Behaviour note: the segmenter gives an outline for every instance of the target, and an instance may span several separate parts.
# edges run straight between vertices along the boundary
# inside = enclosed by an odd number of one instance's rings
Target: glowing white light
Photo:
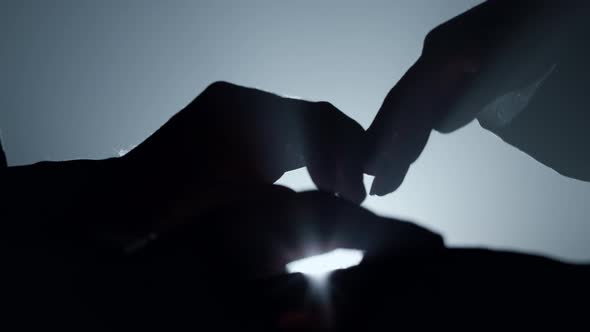
[[[302,273],[310,277],[319,278],[323,277],[335,270],[348,268],[359,264],[363,257],[363,252],[359,250],[345,249],[337,249],[330,252],[323,254],[309,257],[292,262],[286,265],[286,268],[289,273]]]

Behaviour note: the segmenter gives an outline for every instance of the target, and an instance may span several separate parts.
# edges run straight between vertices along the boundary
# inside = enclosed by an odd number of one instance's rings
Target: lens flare
[[[321,278],[326,276],[334,270],[345,269],[359,264],[362,260],[363,256],[363,252],[359,250],[347,249],[337,249],[330,252],[323,254],[309,257],[294,261],[286,265],[286,268],[289,273],[302,273],[310,277],[317,278]]]

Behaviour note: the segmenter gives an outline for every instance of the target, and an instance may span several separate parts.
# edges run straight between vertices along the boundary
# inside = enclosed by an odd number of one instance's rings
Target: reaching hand
[[[361,126],[327,102],[312,102],[282,97],[266,92],[222,82],[218,82],[211,85],[193,101],[144,142],[124,157],[131,169],[142,170],[148,175],[152,173],[172,184],[191,183],[201,186],[216,185],[221,183],[248,184],[273,183],[285,172],[307,166],[312,179],[320,190],[335,193],[355,203],[360,203],[366,195],[362,181],[363,167],[362,153],[364,132]]]
[[[566,6],[555,2],[518,0],[514,1],[488,1],[441,25],[427,34],[421,56],[387,95],[376,117],[367,132],[368,158],[365,168],[367,173],[375,175],[371,194],[384,195],[394,191],[400,186],[411,164],[418,158],[425,146],[432,129],[447,133],[462,127],[478,116],[482,109],[496,98],[514,90],[523,88],[532,83],[549,70],[556,56],[556,45],[561,39],[553,30]]]

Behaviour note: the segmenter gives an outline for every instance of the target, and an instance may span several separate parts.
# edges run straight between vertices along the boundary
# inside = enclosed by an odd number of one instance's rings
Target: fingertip
[[[323,163],[319,162],[318,163],[311,161],[307,167],[308,172],[313,182],[316,186],[318,190],[326,192],[330,192],[334,193],[337,192],[336,187],[336,179],[334,171],[329,167],[325,166]]]
[[[363,179],[363,169],[361,165],[353,161],[343,162],[337,170],[337,183],[336,181],[337,188],[336,192],[343,198],[355,204],[359,205],[363,202],[367,195]]]
[[[384,182],[379,179],[381,178],[375,178],[375,179],[371,186],[370,193],[371,196],[383,196],[388,194],[392,192],[394,190],[391,190],[386,186],[382,183]]]
[[[365,199],[367,195],[366,190],[362,181],[358,182],[359,181],[353,181],[355,182],[349,185],[348,184],[348,188],[342,190],[338,193],[343,198],[355,204],[360,205]]]
[[[358,205],[363,202],[367,195],[363,180],[363,172],[362,168],[359,164],[344,160],[336,161],[328,157],[320,162],[313,162],[308,165],[308,171],[312,180],[319,190],[335,194],[344,199]]]
[[[401,169],[396,172],[387,172],[387,174],[380,175],[376,175],[371,186],[370,195],[375,196],[384,196],[389,194],[393,192],[399,188],[403,182],[404,179],[407,172],[408,168],[404,168],[406,169]]]

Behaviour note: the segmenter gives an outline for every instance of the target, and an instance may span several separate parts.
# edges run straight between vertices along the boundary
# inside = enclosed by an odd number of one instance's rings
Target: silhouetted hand
[[[171,210],[175,210],[178,201],[190,197],[191,210],[208,211],[232,200],[235,195],[248,196],[250,189],[265,184],[272,184],[288,171],[307,166],[311,177],[320,190],[336,194],[358,205],[366,195],[363,183],[363,160],[362,153],[364,132],[361,126],[327,102],[312,102],[282,97],[266,92],[222,82],[212,84],[194,100],[136,148],[123,157],[105,160],[44,163],[10,169],[11,185],[17,191],[39,193],[38,205],[43,204],[61,224],[67,224],[61,232],[71,238],[90,238],[86,243],[95,242],[118,248],[145,238],[152,232],[174,227],[174,223],[167,218]]]
[[[160,257],[165,261],[185,260],[187,264],[198,264],[218,278],[228,274],[232,277],[261,277],[284,273],[286,264],[294,260],[339,248],[366,250],[365,256],[409,256],[428,253],[444,248],[444,244],[441,236],[409,222],[380,217],[363,208],[328,193],[316,191],[312,192],[296,193],[287,188],[275,185],[261,185],[238,191],[223,201],[218,201],[216,207],[205,210],[199,208],[190,197],[176,201],[175,214],[171,213],[167,218],[177,227],[161,234],[153,243],[139,250],[139,255]]]
[[[361,126],[327,102],[312,102],[282,97],[266,92],[222,82],[213,84],[149,138],[123,158],[131,169],[140,170],[146,174],[157,174],[169,184],[205,186],[232,183],[236,185],[269,184],[280,178],[284,172],[307,166],[312,179],[320,190],[336,193],[354,203],[360,203],[366,195],[362,180],[363,162],[362,152],[364,131]]]
[[[494,99],[511,91],[523,88],[539,79],[550,69],[559,50],[560,36],[553,31],[564,19],[559,15],[572,7],[574,2],[522,1],[499,1],[487,2],[474,8],[434,29],[426,36],[421,56],[387,95],[376,117],[367,132],[369,149],[366,172],[376,176],[370,194],[384,195],[396,190],[401,184],[410,166],[418,157],[424,148],[432,129],[446,133],[454,131],[472,121]]]
[[[220,82],[212,85],[144,142],[124,157],[95,161],[87,160],[43,163],[9,169],[14,188],[25,188],[19,204],[48,205],[49,210],[42,212],[48,228],[55,229],[63,239],[74,243],[71,247],[82,253],[82,243],[88,251],[103,252],[105,247],[130,253],[141,251],[151,242],[165,243],[161,246],[201,247],[202,251],[192,253],[193,257],[212,260],[205,267],[220,261],[229,266],[244,264],[243,268],[259,274],[282,271],[285,263],[306,254],[306,245],[316,246],[315,252],[334,247],[350,247],[379,253],[443,245],[440,236],[408,223],[394,221],[388,222],[357,206],[365,195],[362,179],[362,152],[364,131],[362,127],[328,103],[284,98],[262,91]],[[307,165],[313,180],[324,193],[297,194],[287,189],[272,185],[284,172]],[[34,203],[23,198],[30,192],[38,193]],[[22,186],[24,180],[30,181],[30,186]],[[160,240],[170,238],[173,243]]]

